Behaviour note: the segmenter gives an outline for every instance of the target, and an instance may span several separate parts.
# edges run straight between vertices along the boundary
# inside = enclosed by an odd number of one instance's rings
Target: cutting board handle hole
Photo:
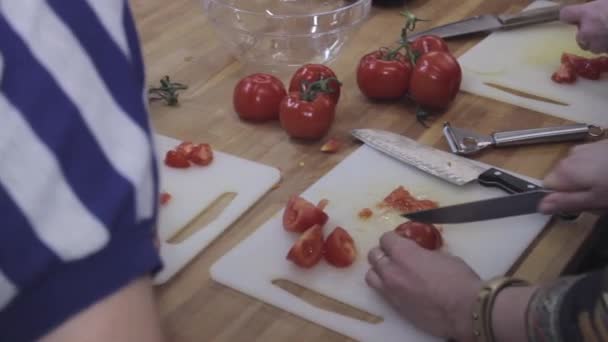
[[[375,324],[383,323],[383,318],[339,301],[293,282],[285,279],[274,279],[272,284],[310,304],[318,308],[345,316],[365,322]]]
[[[537,101],[545,102],[551,104],[568,107],[569,104],[556,100],[537,95],[527,93],[520,90],[513,89],[506,86],[490,82],[484,82],[484,85],[488,86],[501,91],[517,96]]]
[[[228,207],[232,202],[238,193],[233,192],[226,192],[217,197],[210,205],[205,208],[194,218],[190,222],[180,229],[166,241],[171,244],[178,244],[186,240],[191,236],[201,230],[216,219],[224,210],[227,206]]]

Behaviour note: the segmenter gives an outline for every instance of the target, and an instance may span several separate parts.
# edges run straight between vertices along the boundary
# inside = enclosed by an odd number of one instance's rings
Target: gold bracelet
[[[496,297],[500,291],[509,286],[524,286],[529,285],[529,283],[520,279],[508,277],[496,277],[484,283],[480,290],[476,301],[475,302],[472,315],[473,325],[473,333],[477,341],[482,342],[495,342],[492,324],[492,311]]]

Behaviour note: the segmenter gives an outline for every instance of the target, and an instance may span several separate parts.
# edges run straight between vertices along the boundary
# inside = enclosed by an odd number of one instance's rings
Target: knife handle
[[[541,187],[537,185],[497,169],[491,168],[481,174],[478,178],[478,182],[484,186],[495,187],[502,189],[507,192],[512,194],[515,193],[521,193],[529,191],[541,189]]]
[[[502,23],[504,28],[512,28],[522,26],[547,22],[559,20],[560,16],[561,6],[549,6],[545,7],[531,10],[523,11],[521,13],[510,15],[499,15],[498,18]]]

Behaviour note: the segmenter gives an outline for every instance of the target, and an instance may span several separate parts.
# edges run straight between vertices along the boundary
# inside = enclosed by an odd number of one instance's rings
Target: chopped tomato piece
[[[334,138],[330,138],[329,140],[324,143],[320,150],[323,152],[328,153],[334,153],[338,151],[342,147],[342,143],[338,140]]]
[[[429,200],[419,200],[412,196],[403,186],[400,186],[394,190],[384,199],[384,203],[385,203],[390,207],[394,209],[405,213],[408,212],[412,212],[429,209],[437,208],[437,203]]]
[[[552,77],[551,78],[554,82],[559,83],[566,83],[570,84],[575,82],[577,77],[575,72],[572,66],[566,63],[562,63],[557,71],[553,73]]]
[[[321,199],[317,205],[318,208],[322,210],[326,210],[325,209],[329,203],[329,200],[325,199]]]
[[[189,160],[194,163],[198,165],[205,166],[209,165],[213,160],[213,152],[209,144],[199,144],[194,146],[189,156]]]
[[[189,158],[195,146],[195,144],[189,141],[187,141],[180,143],[176,148],[176,150],[181,152]]]
[[[187,157],[183,152],[176,150],[171,150],[166,153],[165,160],[165,164],[170,167],[177,168],[186,168],[190,167],[190,164]]]
[[[593,59],[594,62],[598,67],[602,73],[604,72],[608,72],[608,56],[601,56]]]
[[[354,241],[347,231],[340,227],[336,227],[332,233],[327,238],[325,242],[325,259],[332,265],[338,267],[348,267],[353,263],[357,256],[357,251],[355,247]]]
[[[171,194],[170,194],[166,192],[162,192],[159,197],[159,200],[161,205],[165,205],[170,201],[172,197]]]
[[[285,230],[292,232],[303,232],[315,225],[324,226],[328,219],[328,215],[320,208],[306,200],[298,196],[293,196],[288,202],[283,214],[283,226]]]
[[[358,214],[359,218],[363,219],[367,219],[373,216],[373,212],[371,209],[367,208],[364,208],[360,210]]]
[[[294,244],[288,253],[286,258],[302,268],[309,268],[317,264],[323,256],[323,235],[321,225],[316,224],[304,232]]]
[[[420,246],[426,249],[433,250],[439,249],[443,245],[443,240],[440,232],[434,225],[411,221],[409,221],[398,226],[395,230],[396,233],[405,238],[415,241]]]
[[[589,59],[579,56],[572,54],[567,53],[563,53],[561,60],[562,64],[568,64],[572,66],[576,74],[581,77],[592,80],[596,80],[600,78],[601,73],[599,64]]]

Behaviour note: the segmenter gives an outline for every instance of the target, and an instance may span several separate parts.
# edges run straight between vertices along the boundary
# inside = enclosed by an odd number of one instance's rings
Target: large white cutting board
[[[170,193],[172,197],[169,203],[160,207],[158,226],[161,244],[160,253],[165,267],[155,278],[155,284],[164,283],[174,275],[227,228],[273,186],[280,180],[280,173],[278,169],[233,156],[216,150],[214,154],[214,160],[208,167],[193,166],[187,169],[177,169],[168,167],[161,162],[160,171],[160,190]],[[237,193],[232,201],[214,220],[182,242],[175,244],[167,242],[173,235],[190,222],[222,195],[231,192]],[[176,147],[180,141],[161,135],[155,135],[157,155],[162,161],[167,151]]]
[[[503,195],[501,191],[482,187],[476,184],[457,187],[390,158],[366,146],[362,146],[302,194],[313,203],[323,198],[329,199],[328,212],[331,218],[325,229],[326,236],[337,224],[349,230],[359,251],[359,257],[351,267],[344,269],[333,268],[323,261],[310,270],[301,269],[284,259],[286,254],[298,235],[282,230],[281,211],[213,265],[211,269],[212,279],[311,321],[361,341],[434,341],[435,339],[416,330],[406,322],[376,293],[365,284],[364,275],[368,268],[366,254],[375,245],[383,232],[393,229],[403,220],[397,216],[385,217],[375,216],[365,223],[357,217],[357,212],[364,207],[372,207],[399,185],[403,185],[416,195],[433,199],[444,205]],[[537,214],[469,224],[444,226],[445,251],[460,256],[484,278],[504,274],[547,223],[548,217]],[[273,285],[270,281],[283,278],[340,301],[383,318],[383,322],[377,324],[369,323],[318,308]]]
[[[604,74],[599,81],[586,80],[579,77],[574,85],[558,84],[551,80],[551,75],[559,67],[562,51],[585,56],[594,56],[578,48],[576,41],[576,26],[555,22],[493,33],[460,57],[459,61],[463,69],[463,78],[461,89],[468,92],[570,120],[603,126],[608,126],[608,74]],[[562,105],[523,97],[488,86],[488,82],[566,104]],[[528,9],[555,4],[549,1],[535,1]]]

